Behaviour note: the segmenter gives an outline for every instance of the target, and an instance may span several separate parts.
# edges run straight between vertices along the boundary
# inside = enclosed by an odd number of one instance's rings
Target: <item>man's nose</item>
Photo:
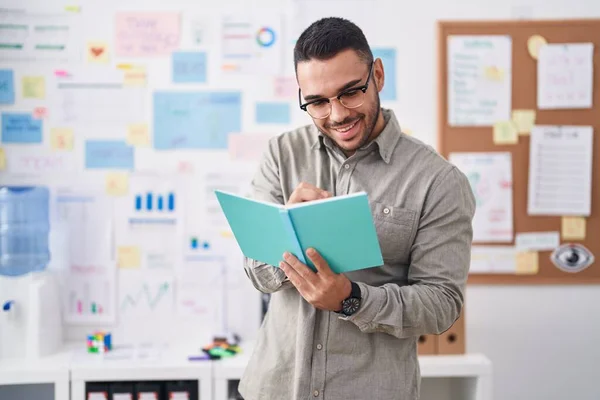
[[[333,123],[338,124],[343,122],[347,118],[351,111],[345,107],[337,100],[333,100],[331,103],[331,113],[329,118]]]

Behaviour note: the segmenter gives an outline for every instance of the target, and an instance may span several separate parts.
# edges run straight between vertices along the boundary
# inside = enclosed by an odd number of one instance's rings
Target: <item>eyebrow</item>
[[[350,88],[356,85],[362,81],[362,79],[358,79],[351,81],[342,86],[338,91],[338,94],[345,90]],[[318,94],[314,94],[316,95],[308,95],[304,97],[304,100],[308,102],[314,100],[324,98],[325,96]]]

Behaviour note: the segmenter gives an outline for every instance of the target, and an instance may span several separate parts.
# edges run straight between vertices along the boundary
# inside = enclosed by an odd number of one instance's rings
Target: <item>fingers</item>
[[[310,201],[327,198],[333,196],[328,192],[311,184],[305,182],[301,182],[296,188],[291,195],[288,204],[298,203],[308,201]]]
[[[312,285],[314,285],[316,278],[315,273],[307,266],[301,262],[293,255],[288,252],[285,252],[284,257],[285,263],[282,268],[287,276],[287,271],[290,270],[296,275],[297,275],[299,279]]]
[[[320,274],[324,276],[333,274],[328,264],[322,256],[313,248],[309,248],[306,253],[309,258],[313,263]]]

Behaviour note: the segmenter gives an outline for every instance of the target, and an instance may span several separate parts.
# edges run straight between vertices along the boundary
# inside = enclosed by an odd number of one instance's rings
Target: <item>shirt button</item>
[[[317,390],[316,389],[313,393],[314,398],[315,397],[318,397],[319,395],[319,391]]]
[[[345,169],[349,169],[350,167],[350,165],[349,164],[345,164],[344,167]]]
[[[383,213],[385,214],[389,214],[390,210],[390,209],[386,207],[386,208],[383,209]]]
[[[318,350],[321,350],[323,348],[322,344],[317,344],[317,346],[316,346]]]

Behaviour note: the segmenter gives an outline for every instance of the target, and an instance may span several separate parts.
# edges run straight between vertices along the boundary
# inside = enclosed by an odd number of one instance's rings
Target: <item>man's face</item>
[[[331,138],[345,153],[349,155],[368,142],[379,115],[380,104],[378,91],[383,87],[383,69],[379,59],[373,66],[372,76],[366,93],[357,93],[358,96],[364,96],[364,102],[356,108],[348,108],[341,104],[337,98],[331,99],[331,112],[326,118],[320,119],[312,117],[317,128],[325,135]],[[350,49],[339,53],[334,57],[328,60],[313,60],[297,63],[297,75],[302,97],[301,101],[304,103],[318,99],[326,99],[336,96],[346,90],[364,85],[368,77],[370,66],[360,59],[356,52]],[[330,105],[320,102],[326,106]]]

